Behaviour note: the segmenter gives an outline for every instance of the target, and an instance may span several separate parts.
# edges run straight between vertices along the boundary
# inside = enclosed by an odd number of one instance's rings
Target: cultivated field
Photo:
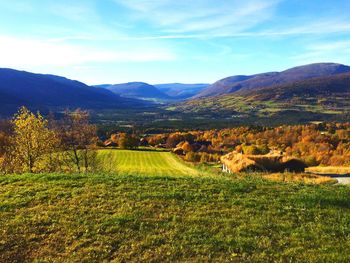
[[[197,169],[186,164],[172,153],[165,151],[152,151],[147,149],[138,151],[110,149],[106,150],[100,150],[98,155],[104,169],[125,174],[159,175],[182,175],[195,176],[202,174]]]

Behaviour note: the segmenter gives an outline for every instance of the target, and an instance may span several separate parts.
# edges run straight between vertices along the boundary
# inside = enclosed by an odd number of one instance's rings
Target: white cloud
[[[266,30],[261,32],[257,32],[256,35],[267,36],[277,36],[300,35],[317,35],[328,34],[341,33],[345,33],[350,31],[350,22],[345,20],[335,19],[324,19],[321,21],[303,21],[303,25],[295,26],[290,26],[286,28],[275,28],[272,30]]]
[[[142,19],[150,22],[165,32],[182,33],[199,33],[203,32],[210,33],[217,33],[238,32],[258,24],[270,18],[274,14],[274,9],[281,0],[247,0],[243,1],[237,0],[218,0],[214,1],[208,0],[194,1],[182,0],[173,1],[167,0],[137,0],[133,1],[125,0],[114,0],[127,7],[135,12],[134,19]]]
[[[127,49],[118,47],[112,50],[101,49],[77,45],[69,44],[62,42],[57,43],[43,40],[27,39],[23,39],[5,36],[0,36],[0,63],[1,67],[10,67],[21,68],[31,66],[60,66],[79,65],[94,62],[136,62],[159,61],[164,61],[175,60],[176,58],[175,54],[166,48],[145,47],[143,48],[131,47]]]
[[[130,36],[120,37],[120,40],[143,40],[166,39],[200,39],[221,38],[244,37],[283,37],[305,35],[319,35],[348,33],[350,30],[350,23],[347,17],[324,17],[320,19],[305,16],[285,18],[282,20],[275,16],[278,6],[283,0],[218,0],[214,1],[210,0],[179,0],[175,1],[169,0],[113,0],[116,2],[123,5],[131,10],[128,16],[132,18],[130,23],[139,22],[148,23],[157,29],[157,34],[146,36],[140,36],[132,37]],[[257,28],[264,23],[264,29]]]

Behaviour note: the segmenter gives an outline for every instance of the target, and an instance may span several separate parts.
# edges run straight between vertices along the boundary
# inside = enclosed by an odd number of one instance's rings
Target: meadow
[[[116,162],[116,171],[107,173],[83,174],[29,174],[0,176],[0,262],[127,262],[131,261],[164,262],[176,261],[187,262],[296,262],[348,262],[350,258],[350,187],[342,185],[316,185],[275,182],[256,177],[231,175],[210,176],[184,163],[168,152],[111,150],[100,153],[100,158],[104,159],[106,166]]]
[[[126,174],[155,175],[161,175],[165,176],[174,175],[183,175],[190,176],[204,174],[193,166],[186,164],[175,155],[168,151],[152,150],[146,147],[145,149],[136,151],[113,149],[99,150],[98,155],[99,160],[102,162],[102,167],[108,171]]]

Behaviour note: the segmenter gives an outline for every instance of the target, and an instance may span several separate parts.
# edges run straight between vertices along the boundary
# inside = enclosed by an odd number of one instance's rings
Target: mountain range
[[[147,83],[141,82],[130,82],[128,83],[111,85],[104,88],[120,96],[129,98],[148,99],[159,99],[166,100],[170,99],[170,96],[169,96],[154,86]]]
[[[338,119],[348,120],[350,113],[350,67],[344,65],[331,63],[318,63],[294,68],[281,72],[266,73],[249,76],[236,76],[227,78],[219,81],[210,86],[197,95],[193,99],[173,105],[168,108],[176,111],[201,114],[215,114],[221,116],[239,116],[269,118],[290,119],[298,117],[307,120]]]
[[[299,104],[298,110],[313,107],[319,110],[331,111],[350,111],[350,82],[350,67],[345,65],[333,63],[318,63],[293,68],[279,72],[270,72],[251,75],[236,75],[218,81],[210,85],[206,84],[186,84],[176,83],[151,85],[143,82],[134,82],[112,85],[108,84],[89,86],[81,82],[53,75],[38,74],[6,68],[0,69],[0,114],[4,115],[15,112],[20,106],[24,105],[32,109],[45,110],[60,110],[66,108],[103,109],[128,109],[149,106],[156,106],[158,102],[170,104],[172,109],[182,112],[216,111],[237,112],[251,112],[257,109],[275,111],[271,106],[279,104],[279,109],[283,111],[283,107],[291,107],[294,111]]]
[[[341,64],[331,63],[318,63],[296,67],[280,72],[270,72],[247,76],[243,75],[233,76],[225,78],[216,82],[194,96],[194,98],[209,97],[251,90],[255,90],[294,82],[320,77],[326,77],[348,72],[350,72],[350,67]]]
[[[280,84],[273,86],[253,90],[251,89],[240,90],[237,94],[243,96],[262,101],[279,101],[281,102],[290,100],[296,98],[300,100],[315,97],[326,99],[330,99],[332,96],[350,96],[350,72],[339,74],[330,76],[326,76],[303,80],[299,80],[294,82],[284,84]]]
[[[160,90],[165,93],[173,99],[177,100],[181,100],[188,99],[194,96],[209,86],[209,84],[202,84],[204,83],[196,84],[189,84],[175,83],[172,83],[168,84],[159,84],[153,85]]]
[[[171,101],[184,100],[190,98],[194,96],[204,89],[210,85],[208,84],[184,84],[180,83],[158,84],[152,85],[147,83],[141,82],[129,82],[127,83],[118,84],[110,85],[106,84],[100,85],[96,85],[95,87],[103,88],[113,92],[115,94],[128,98],[134,98],[147,100],[166,101]]]
[[[73,108],[87,108],[91,109],[98,108],[119,108],[125,106],[135,106],[139,104],[139,101],[122,98],[107,90],[91,87],[81,82],[68,79],[63,77],[52,75],[37,74],[4,68],[0,69],[0,113],[12,113],[17,110],[20,106],[24,105],[30,108],[44,111],[52,109]]]

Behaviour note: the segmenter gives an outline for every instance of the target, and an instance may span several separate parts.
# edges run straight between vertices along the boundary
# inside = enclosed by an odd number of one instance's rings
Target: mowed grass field
[[[200,172],[185,164],[169,153],[112,150],[100,153],[100,158],[114,157],[118,163],[118,173],[79,174],[32,174],[0,176],[0,262],[350,262],[350,187],[338,185],[308,185],[300,183],[278,183],[255,177],[240,178],[235,175],[197,176]],[[141,164],[151,163],[149,168],[136,168]],[[171,166],[175,164],[176,169],[167,168],[166,160]],[[159,160],[154,163],[139,160],[149,160]]]
[[[137,151],[113,149],[107,149],[105,150],[99,150],[98,157],[102,163],[102,167],[113,172],[117,172],[125,174],[160,175],[168,176],[169,175],[177,175],[194,176],[202,174],[200,171],[193,166],[192,167],[181,160],[178,157],[171,153],[166,151],[154,151],[146,149]]]

